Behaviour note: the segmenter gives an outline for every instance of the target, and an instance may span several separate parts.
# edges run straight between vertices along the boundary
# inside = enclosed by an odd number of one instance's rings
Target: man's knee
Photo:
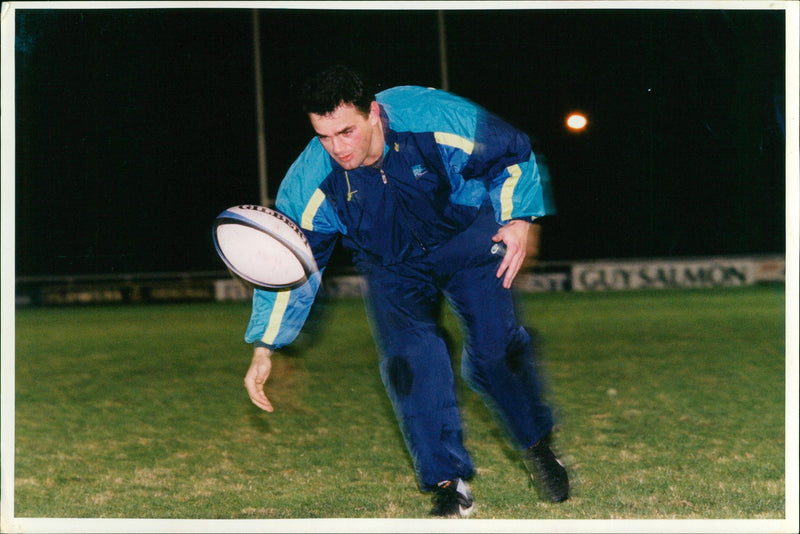
[[[510,335],[500,338],[495,338],[492,342],[474,343],[466,350],[463,358],[464,362],[463,371],[466,378],[475,378],[499,372],[508,372],[515,374],[522,372],[526,367],[532,364],[533,356],[533,346],[531,337],[524,328],[519,327]]]
[[[414,375],[410,365],[405,358],[397,356],[390,356],[383,359],[381,366],[381,371],[386,388],[392,393],[398,397],[403,398],[408,396],[411,392],[414,380]]]
[[[452,385],[452,373],[450,357],[446,344],[436,327],[426,327],[411,329],[396,333],[391,341],[384,344],[380,364],[381,376],[388,391],[401,399],[410,396],[415,388],[420,389],[420,393],[426,394],[426,390],[431,387],[440,388]]]
[[[513,373],[518,373],[527,365],[531,364],[533,355],[532,348],[531,337],[524,328],[520,327],[508,344],[505,351],[505,363],[508,369]]]

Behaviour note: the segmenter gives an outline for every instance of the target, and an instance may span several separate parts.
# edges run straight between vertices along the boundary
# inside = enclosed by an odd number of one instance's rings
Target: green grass
[[[267,392],[277,411],[267,415],[251,405],[241,384],[252,350],[241,339],[249,314],[249,304],[157,305],[18,310],[16,316],[16,404],[15,517],[49,517],[255,519],[290,518],[423,518],[429,510],[429,497],[418,492],[412,470],[377,372],[375,352],[360,299],[344,299],[325,303],[321,317],[291,350],[277,356]],[[559,421],[558,446],[575,480],[571,500],[557,505],[539,501],[529,489],[521,466],[477,396],[459,381],[467,441],[478,473],[471,483],[482,519],[783,519],[785,515],[785,403],[784,297],[782,286],[744,289],[524,295],[520,303],[527,319],[543,336],[542,372]],[[446,326],[459,339],[455,319],[447,314]]]

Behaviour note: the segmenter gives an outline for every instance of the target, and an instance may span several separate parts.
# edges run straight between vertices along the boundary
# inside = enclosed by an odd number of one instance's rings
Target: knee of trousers
[[[497,339],[474,343],[465,349],[462,359],[462,375],[471,383],[481,384],[492,375],[499,373],[515,375],[530,372],[533,365],[533,342],[531,337],[523,327],[518,327],[504,340]]]
[[[394,340],[383,347],[380,363],[380,374],[387,392],[396,406],[400,408],[404,416],[414,416],[432,410],[452,408],[456,403],[454,389],[454,381],[449,353],[445,342],[435,328],[420,328],[401,332]]]

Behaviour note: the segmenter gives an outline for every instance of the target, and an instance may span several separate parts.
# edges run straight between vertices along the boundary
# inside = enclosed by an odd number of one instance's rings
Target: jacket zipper
[[[411,233],[417,243],[423,250],[427,252],[428,250],[424,243],[422,241],[417,235],[413,228],[409,227]],[[380,171],[382,181],[384,184],[388,184],[388,179],[382,167]]]

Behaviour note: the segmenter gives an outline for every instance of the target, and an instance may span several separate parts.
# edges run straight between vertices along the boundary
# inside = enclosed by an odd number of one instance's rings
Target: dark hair
[[[299,102],[304,113],[313,113],[319,115],[325,115],[332,112],[342,104],[352,104],[362,112],[368,115],[371,103],[374,99],[374,93],[362,76],[343,65],[334,65],[319,72],[307,79],[300,88],[299,95]]]

